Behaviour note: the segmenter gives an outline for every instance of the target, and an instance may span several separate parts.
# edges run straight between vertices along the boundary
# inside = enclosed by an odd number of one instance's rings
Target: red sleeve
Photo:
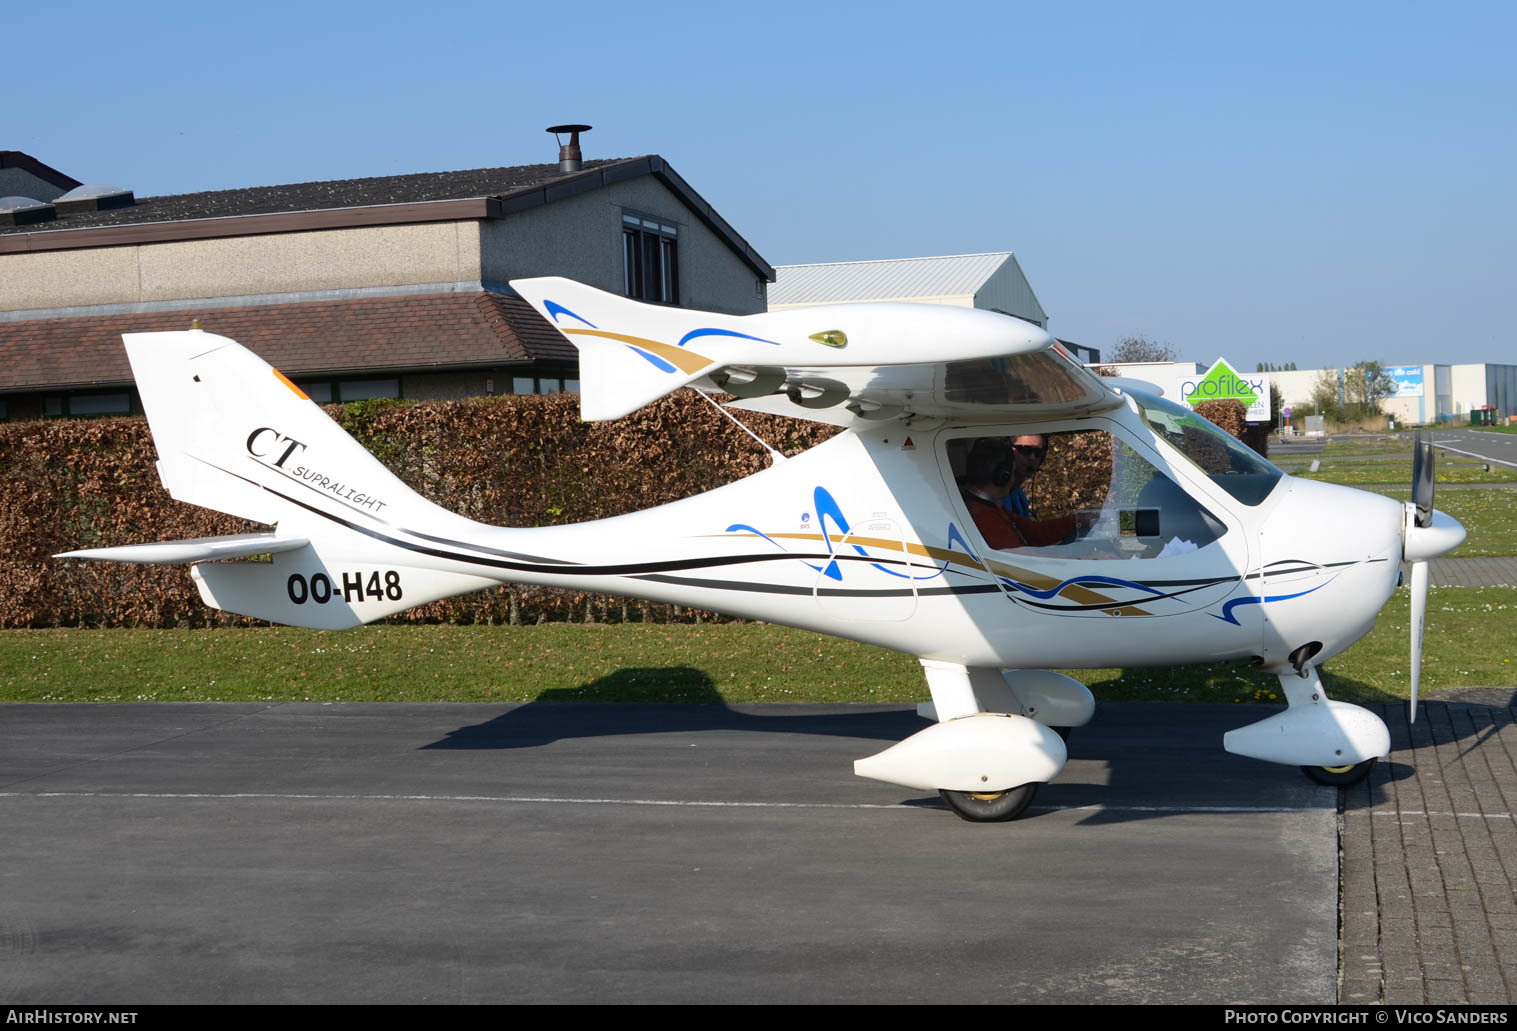
[[[1037,520],[1010,514],[1010,519],[1022,539],[1030,546],[1042,547],[1060,543],[1075,534],[1077,528],[1074,514],[1043,520]]]
[[[1001,506],[970,495],[967,499],[971,515],[989,547],[996,550],[1018,549],[1026,544],[1011,514]]]

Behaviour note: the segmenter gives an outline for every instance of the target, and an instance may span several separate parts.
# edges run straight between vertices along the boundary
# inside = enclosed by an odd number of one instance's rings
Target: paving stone
[[[1358,1003],[1511,1005],[1517,976],[1517,830],[1511,806],[1517,796],[1517,688],[1471,690],[1472,700],[1431,700],[1422,705],[1417,724],[1408,724],[1404,704],[1390,703],[1374,706],[1391,731],[1393,753],[1370,780],[1372,808],[1363,794],[1346,793],[1341,823],[1343,874],[1340,1001]],[[1500,560],[1440,560],[1443,576],[1497,576],[1504,583],[1517,584],[1517,559]],[[1377,987],[1370,969],[1383,970]],[[1373,903],[1364,893],[1372,885]],[[1379,920],[1370,920],[1371,904]]]

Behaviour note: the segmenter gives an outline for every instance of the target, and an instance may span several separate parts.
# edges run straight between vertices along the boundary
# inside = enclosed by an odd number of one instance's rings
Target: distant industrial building
[[[992,253],[776,266],[774,284],[769,288],[768,307],[770,311],[827,304],[900,301],[980,308],[1008,314],[1047,329],[1049,320],[1012,251]],[[1067,341],[1059,341],[1083,362],[1099,362],[1099,350]]]
[[[83,183],[24,153],[0,150],[0,418],[140,412],[120,334],[186,328],[197,317],[206,331],[231,336],[272,362],[318,401],[387,397],[432,398],[577,389],[577,351],[506,285],[512,278],[557,275],[652,302],[739,314],[763,312],[774,270],[661,156],[582,161],[576,133],[559,152],[560,162],[143,197],[131,190]]]
[[[1401,425],[1422,425],[1477,418],[1504,424],[1517,414],[1517,365],[1484,363],[1390,366],[1385,370],[1397,383],[1397,395],[1381,400],[1380,411]],[[1245,373],[1248,378],[1267,378],[1280,391],[1284,405],[1300,410],[1309,407],[1318,382],[1327,375],[1337,384],[1339,403],[1344,402],[1343,381],[1349,370],[1338,368]],[[1125,376],[1148,381],[1163,388],[1167,396],[1177,397],[1180,380],[1201,374],[1206,366],[1193,362],[1168,362],[1164,363],[1127,363],[1108,366]]]
[[[1517,413],[1517,365],[1484,363],[1389,366],[1384,370],[1397,382],[1397,394],[1381,401],[1381,411],[1401,424],[1428,424],[1471,419],[1471,412],[1486,411],[1490,421],[1506,422]],[[1323,374],[1330,375],[1338,382],[1341,400],[1345,368],[1269,373],[1289,406],[1309,405],[1316,386]]]

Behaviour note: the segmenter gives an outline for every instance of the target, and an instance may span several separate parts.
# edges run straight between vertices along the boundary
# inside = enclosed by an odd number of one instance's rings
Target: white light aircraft
[[[673,504],[595,522],[536,528],[493,527],[455,515],[421,498],[346,434],[281,373],[230,339],[197,330],[125,335],[125,344],[159,454],[159,477],[173,498],[273,526],[269,533],[74,551],[64,556],[126,562],[187,563],[207,606],[274,622],[330,630],[348,629],[430,601],[509,582],[567,587],[706,608],[880,645],[919,656],[932,700],[919,709],[936,723],[854,766],[857,775],[941,795],[962,818],[988,822],[1016,817],[1066,763],[1065,734],[1092,718],[1095,703],[1087,687],[1051,669],[1247,660],[1278,676],[1289,708],[1224,736],[1228,752],[1301,767],[1321,783],[1354,784],[1390,749],[1387,726],[1367,709],[1328,698],[1316,668],[1363,636],[1412,563],[1411,693],[1415,719],[1428,560],[1459,545],[1464,527],[1432,507],[1433,451],[1417,442],[1412,503],[1289,476],[1150,385],[1093,375],[1036,325],[987,311],[904,303],[853,304],[734,316],[644,304],[555,277],[513,282],[513,287],[580,349],[583,418],[613,420],[683,386],[737,396],[728,406],[840,425],[833,439],[745,479]],[[1017,441],[1088,456],[1081,510],[1043,521],[1014,520],[1020,540],[989,540],[985,508],[1016,479]]]

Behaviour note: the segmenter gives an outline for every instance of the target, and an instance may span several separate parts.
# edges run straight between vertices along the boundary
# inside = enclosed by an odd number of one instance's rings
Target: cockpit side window
[[[1228,433],[1190,409],[1162,398],[1134,393],[1133,397],[1150,428],[1238,501],[1250,506],[1258,505],[1270,494],[1283,475],[1280,470]]]
[[[952,438],[946,443],[947,455],[965,504],[983,543],[994,551],[1030,551],[1042,556],[1091,560],[1165,557],[1203,548],[1226,532],[1223,524],[1161,471],[1119,439],[1104,431]]]

